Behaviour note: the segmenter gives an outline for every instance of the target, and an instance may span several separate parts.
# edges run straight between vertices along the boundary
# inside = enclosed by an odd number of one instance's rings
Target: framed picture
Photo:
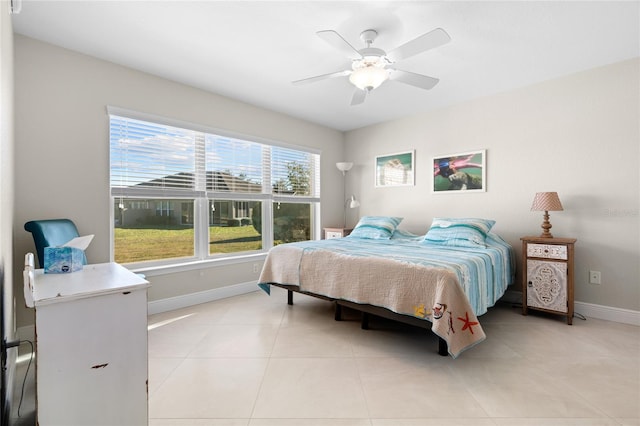
[[[376,156],[375,161],[375,187],[402,186],[409,186],[414,185],[415,155],[415,151],[408,151],[399,153],[380,156]]]
[[[434,157],[433,162],[433,192],[440,193],[481,192],[486,192],[486,150],[475,151]]]

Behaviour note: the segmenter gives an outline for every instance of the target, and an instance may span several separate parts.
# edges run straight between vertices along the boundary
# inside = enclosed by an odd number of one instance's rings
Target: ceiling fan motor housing
[[[368,47],[366,48],[361,49],[357,52],[359,52],[366,61],[368,59],[366,58],[370,58],[377,59],[386,56],[386,52],[383,50],[378,48]]]

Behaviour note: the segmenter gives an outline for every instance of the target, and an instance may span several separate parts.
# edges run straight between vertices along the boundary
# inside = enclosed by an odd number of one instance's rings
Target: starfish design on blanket
[[[470,334],[474,334],[472,326],[477,325],[480,323],[474,321],[470,321],[469,318],[468,312],[465,312],[465,318],[459,317],[457,318],[460,320],[464,322],[464,324],[462,328],[462,332],[463,331],[467,329],[472,333]]]

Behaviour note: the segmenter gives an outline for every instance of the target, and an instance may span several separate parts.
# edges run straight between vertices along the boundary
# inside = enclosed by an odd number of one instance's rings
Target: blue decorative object
[[[44,273],[69,273],[82,270],[85,257],[83,250],[72,247],[44,247]]]

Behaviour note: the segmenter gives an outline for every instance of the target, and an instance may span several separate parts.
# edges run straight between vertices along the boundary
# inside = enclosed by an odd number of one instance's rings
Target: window
[[[282,146],[271,142],[247,140],[184,125],[175,126],[167,120],[155,119],[148,121],[139,114],[110,108],[110,186],[113,208],[113,259],[120,263],[142,263],[146,266],[161,265],[265,251],[275,244],[312,239],[320,201],[319,154],[308,150]]]

